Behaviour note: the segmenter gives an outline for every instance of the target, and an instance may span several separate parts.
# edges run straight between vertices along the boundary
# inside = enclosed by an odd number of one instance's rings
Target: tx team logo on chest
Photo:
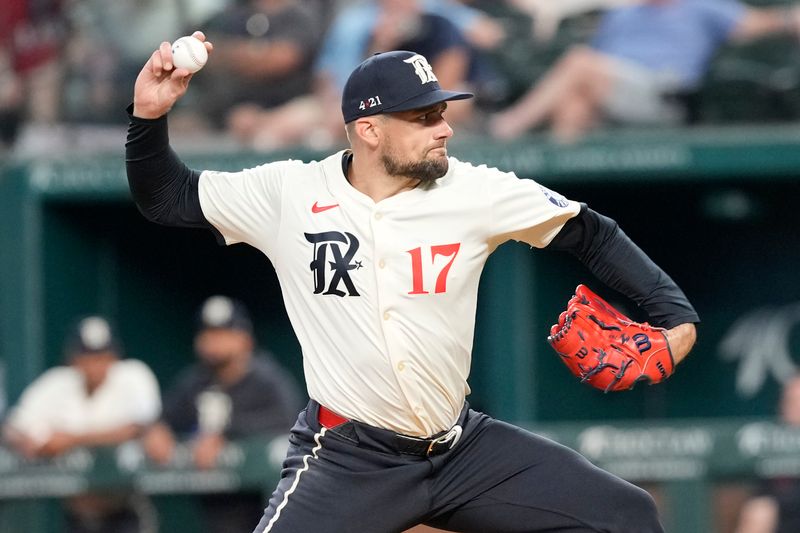
[[[310,268],[314,275],[314,294],[330,294],[342,297],[347,296],[360,296],[350,276],[350,272],[362,268],[361,261],[353,261],[354,257],[359,248],[359,242],[355,235],[348,232],[329,231],[318,233],[304,233],[306,240],[313,245],[313,255]],[[344,285],[345,292],[339,289],[340,285]],[[329,271],[331,275],[328,280]]]

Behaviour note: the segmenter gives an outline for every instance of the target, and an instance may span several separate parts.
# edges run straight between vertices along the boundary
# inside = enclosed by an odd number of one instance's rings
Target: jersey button
[[[381,268],[381,269],[385,268],[386,264],[385,260],[381,259],[378,264],[379,268]]]
[[[383,317],[384,320],[389,320],[390,316],[389,312],[384,312]]]
[[[380,212],[376,212],[374,215],[374,217],[376,220],[380,220],[382,218],[382,214]]]
[[[401,372],[403,372],[405,368],[405,363],[402,361],[397,364],[397,370]]]

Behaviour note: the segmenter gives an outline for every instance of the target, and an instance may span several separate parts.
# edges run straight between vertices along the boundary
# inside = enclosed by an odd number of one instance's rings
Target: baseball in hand
[[[199,71],[206,63],[208,56],[207,50],[203,42],[191,36],[183,36],[176,40],[172,45],[173,65],[177,68],[182,68],[187,70],[192,73]]]

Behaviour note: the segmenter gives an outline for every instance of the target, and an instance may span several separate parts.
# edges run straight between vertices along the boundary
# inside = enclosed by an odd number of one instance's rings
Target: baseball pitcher
[[[170,226],[207,228],[224,244],[246,243],[262,251],[271,260],[281,285],[287,311],[302,348],[310,402],[293,427],[281,478],[260,520],[254,516],[255,533],[398,533],[418,523],[461,532],[662,532],[654,502],[646,492],[598,468],[570,449],[469,408],[466,401],[479,278],[488,256],[503,242],[513,239],[540,248],[567,251],[584,263],[599,280],[629,297],[647,312],[654,326],[632,323],[582,287],[551,332],[550,341],[570,368],[588,384],[609,390],[629,388],[639,381],[657,382],[667,377],[694,345],[697,314],[678,286],[635,245],[613,221],[534,182],[497,169],[473,165],[448,156],[447,143],[454,134],[446,119],[448,103],[473,96],[468,93],[443,90],[425,57],[409,51],[393,51],[370,56],[351,73],[342,97],[342,114],[350,147],[316,162],[277,161],[237,172],[188,169],[168,145],[167,113],[185,92],[192,76],[186,69],[174,69],[168,42],[155,51],[136,80],[126,149],[127,169],[132,196],[146,219]]]

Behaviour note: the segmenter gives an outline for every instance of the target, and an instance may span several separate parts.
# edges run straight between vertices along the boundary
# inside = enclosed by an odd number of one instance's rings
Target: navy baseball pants
[[[595,466],[577,452],[549,440],[465,407],[458,421],[459,431],[452,431],[433,446],[422,446],[392,432],[352,421],[329,429],[320,425],[318,403],[311,401],[294,426],[280,481],[254,533],[395,533],[421,523],[447,530],[469,533],[566,532],[649,533],[663,532],[653,500],[647,492]]]

